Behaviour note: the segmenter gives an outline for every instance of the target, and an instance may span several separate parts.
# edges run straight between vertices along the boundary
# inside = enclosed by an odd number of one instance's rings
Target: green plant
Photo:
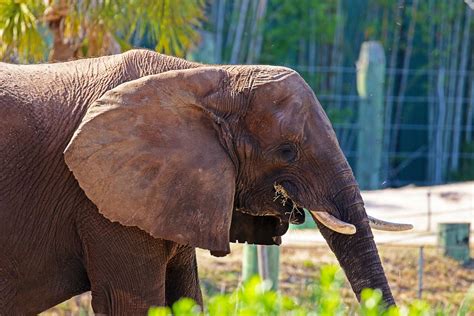
[[[153,45],[155,50],[168,54],[182,56],[198,42],[199,38],[198,30],[204,17],[205,0],[162,0],[158,1],[146,0],[104,0],[100,1],[84,0],[46,0],[42,1],[28,0],[0,0],[0,60],[17,58],[21,62],[43,61],[47,55],[46,51],[49,41],[51,52],[56,51],[56,58],[49,56],[55,60],[61,61],[59,52],[71,50],[75,52],[65,56],[69,59],[81,56],[95,56],[111,53],[105,49],[115,50],[118,44],[122,50],[129,49],[135,45],[137,41],[146,40],[149,46]]]
[[[42,3],[38,4],[31,0],[18,1],[8,0],[0,0],[0,60],[6,56],[14,54],[15,52],[21,56],[27,56],[35,60],[41,60],[45,56],[44,52],[45,46],[43,38],[38,29],[37,20],[36,15],[40,14],[41,10],[44,10]]]
[[[252,278],[235,291],[229,294],[221,294],[211,297],[204,311],[192,300],[188,298],[184,298],[175,303],[172,307],[151,307],[148,316],[166,316],[170,315],[183,316],[202,316],[207,315],[211,316],[230,315],[240,316],[253,315],[260,315],[325,316],[354,314],[343,303],[340,293],[343,282],[343,275],[339,267],[332,265],[322,267],[320,277],[313,285],[313,292],[314,310],[308,310],[300,306],[296,300],[270,290],[271,285],[256,276]],[[361,294],[361,302],[356,314],[363,316],[426,316],[433,315],[440,316],[453,314],[449,308],[433,308],[423,301],[415,300],[407,306],[396,307],[392,306],[388,308],[384,305],[380,290],[365,289]],[[460,316],[466,316],[474,312],[474,285],[469,291],[456,314]]]

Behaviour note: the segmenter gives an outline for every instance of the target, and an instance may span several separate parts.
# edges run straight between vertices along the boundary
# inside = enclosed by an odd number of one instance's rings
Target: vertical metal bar
[[[429,189],[427,193],[427,231],[431,231],[431,220],[432,216],[431,201],[431,190]]]
[[[422,245],[419,249],[419,253],[418,272],[418,299],[421,299],[422,297],[423,285],[423,272],[424,258],[423,247]]]

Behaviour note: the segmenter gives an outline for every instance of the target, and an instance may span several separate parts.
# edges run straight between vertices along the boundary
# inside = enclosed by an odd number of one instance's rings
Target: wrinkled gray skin
[[[145,50],[134,50],[124,54],[58,64],[23,66],[0,64],[0,299],[0,311],[6,315],[38,313],[75,295],[92,290],[92,307],[96,313],[115,314],[144,314],[149,306],[170,304],[183,295],[202,302],[197,273],[194,245],[207,248],[218,254],[226,254],[227,249],[200,244],[191,240],[179,243],[182,237],[156,233],[138,223],[123,221],[104,211],[88,198],[87,185],[80,185],[66,163],[63,153],[91,105],[108,91],[119,85],[148,75],[203,66]],[[357,234],[348,236],[336,233],[318,223],[322,233],[341,264],[358,298],[363,287],[381,288],[386,303],[394,303],[375,245],[358,187],[351,170],[340,149],[329,121],[317,99],[299,75],[286,68],[259,66],[220,66],[218,90],[212,91],[206,112],[227,128],[225,136],[220,139],[235,168],[235,174],[232,227],[225,221],[221,233],[225,240],[272,244],[285,232],[289,222],[302,223],[301,215],[289,214],[291,209],[274,200],[274,183],[283,185],[295,203],[309,209],[325,211],[357,227]],[[104,102],[130,88],[126,87],[111,93]],[[183,223],[189,231],[195,230],[191,222]],[[179,81],[188,78],[178,76]]]

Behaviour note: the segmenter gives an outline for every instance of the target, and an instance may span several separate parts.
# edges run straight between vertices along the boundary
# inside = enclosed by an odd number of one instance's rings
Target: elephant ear
[[[228,253],[229,249],[229,234],[235,189],[235,166],[220,141],[222,137],[218,118],[209,111],[205,101],[207,96],[217,92],[228,74],[223,70],[212,67],[175,71],[149,76],[123,84],[109,91],[91,106],[65,151],[65,161],[88,197],[105,217],[126,226],[137,226],[154,237],[174,241],[178,243]]]

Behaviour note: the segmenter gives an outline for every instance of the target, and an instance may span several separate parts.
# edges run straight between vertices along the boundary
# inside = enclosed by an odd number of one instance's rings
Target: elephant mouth
[[[279,184],[274,184],[274,193],[273,202],[279,204],[283,209],[283,216],[289,223],[297,225],[303,224],[305,221],[305,215],[304,208],[298,205],[289,195],[283,185]]]
[[[281,245],[281,236],[287,232],[289,226],[288,221],[282,221],[279,217],[270,215],[262,216],[255,216],[243,211],[241,210],[233,212],[232,219],[232,224],[230,229],[229,238],[231,242],[243,243],[246,242],[250,244],[273,245]]]
[[[305,223],[305,210],[302,205],[301,205],[289,196],[296,196],[297,187],[292,182],[285,180],[281,181],[275,182],[272,187],[266,187],[265,190],[259,191],[258,194],[252,194],[250,199],[244,198],[237,198],[235,202],[233,210],[236,212],[258,217],[274,218],[278,222],[278,226],[284,226],[288,227],[289,224],[299,225]]]
[[[287,217],[281,216],[277,216],[272,214],[264,215],[256,215],[249,211],[244,208],[239,208],[234,210],[234,217],[236,214],[240,214],[245,217],[250,218],[258,224],[258,225],[262,226],[268,225],[272,227],[271,229],[272,233],[271,235],[275,238],[279,237],[283,235],[287,232],[290,222]],[[302,215],[304,216],[304,211]],[[304,222],[304,217],[303,219]]]
[[[234,210],[241,213],[257,217],[261,217],[272,218],[278,222],[278,227],[282,227],[282,229],[276,229],[284,232],[278,235],[283,235],[286,231],[289,224],[299,225],[305,223],[305,215],[304,208],[297,204],[286,192],[282,185],[275,184],[273,190],[273,196],[270,204],[266,204],[265,211],[261,210],[257,212],[253,209],[244,207],[235,207]]]

